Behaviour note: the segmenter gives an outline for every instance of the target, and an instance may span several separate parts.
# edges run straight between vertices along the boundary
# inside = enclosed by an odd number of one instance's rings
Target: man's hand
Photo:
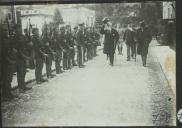
[[[48,54],[44,54],[44,57],[48,57]]]
[[[66,51],[64,48],[63,50],[64,54]]]

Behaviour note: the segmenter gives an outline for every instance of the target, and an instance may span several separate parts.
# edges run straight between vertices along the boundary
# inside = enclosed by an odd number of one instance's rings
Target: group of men
[[[118,46],[119,55],[120,54],[122,54],[122,42],[126,42],[125,43],[127,47],[127,61],[130,61],[131,57],[132,58],[136,60],[136,54],[140,54],[142,59],[143,66],[146,67],[147,56],[148,52],[149,45],[152,39],[152,35],[150,30],[150,26],[149,25],[147,26],[144,21],[140,22],[140,26],[137,30],[134,25],[135,24],[129,24],[127,29],[124,32],[123,37],[119,37],[121,36],[116,29],[113,28],[112,25],[111,21],[107,18],[104,18],[103,21],[103,25],[100,31],[101,34],[105,35],[104,46],[103,53],[108,55],[107,56],[110,58],[110,65],[113,66],[114,64],[114,56],[116,48],[117,44]],[[122,40],[118,40],[121,38],[123,38]]]
[[[142,59],[143,66],[146,67],[147,56],[148,52],[149,45],[152,39],[152,35],[150,30],[150,26],[147,26],[143,20],[141,23],[140,21],[140,26],[137,30],[133,24],[129,24],[129,25],[125,32],[123,37],[123,41],[125,41],[127,48],[127,61],[130,61],[130,58],[136,59],[136,54],[140,54]]]
[[[26,87],[25,80],[26,73],[28,70],[26,68],[35,69],[35,73],[36,83],[39,84],[48,81],[49,78],[52,78],[57,75],[52,75],[52,62],[55,61],[56,74],[62,73],[66,70],[70,70],[73,66],[77,66],[82,69],[85,65],[83,63],[94,58],[97,54],[97,46],[99,45],[99,41],[100,35],[94,27],[85,27],[83,23],[75,27],[73,32],[70,25],[66,25],[46,24],[43,27],[41,36],[39,33],[39,29],[37,28],[28,29],[24,29],[24,35],[21,30],[22,30],[21,25],[17,24],[13,26],[11,32],[4,26],[0,28],[1,32],[1,51],[2,57],[0,61],[1,70],[0,75],[1,92],[3,97],[10,99],[14,97],[11,92],[11,83],[13,78],[13,74],[17,71],[17,77],[19,92],[22,93],[32,88]],[[43,79],[42,71],[44,63],[46,67],[46,74],[48,79]],[[77,55],[77,57],[74,56]]]

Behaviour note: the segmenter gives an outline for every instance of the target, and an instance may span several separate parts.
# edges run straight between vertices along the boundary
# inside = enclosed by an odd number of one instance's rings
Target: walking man
[[[131,54],[130,50],[131,50],[134,43],[134,32],[131,26],[132,25],[128,25],[128,27],[125,31],[123,38],[123,41],[125,41],[127,48],[127,61],[130,61]]]
[[[112,24],[109,20],[108,18],[104,18],[103,21],[104,25],[103,23],[103,26],[100,31],[101,34],[105,35],[104,43],[104,47],[103,52],[105,55],[106,53],[108,57],[109,56],[110,61],[110,65],[113,66],[114,64],[114,56],[116,47],[116,43],[117,43],[119,39],[119,35],[117,31],[116,30],[112,28]]]
[[[152,39],[152,37],[149,27],[146,27],[144,22],[143,21],[140,25],[140,27],[137,31],[137,36],[138,50],[137,49],[138,54],[140,54],[142,58],[143,66],[146,67],[146,63],[148,51],[149,45]]]

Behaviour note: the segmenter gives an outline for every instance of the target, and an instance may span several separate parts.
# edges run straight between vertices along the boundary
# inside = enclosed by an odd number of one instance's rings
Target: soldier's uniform
[[[83,62],[83,46],[85,42],[85,36],[83,28],[81,29],[79,29],[77,33],[77,42],[78,56],[78,65],[80,68],[84,67]],[[83,24],[79,24],[80,27],[83,27]]]
[[[51,66],[52,68],[52,63],[54,55],[54,53],[53,49],[52,49],[50,44],[51,42],[50,37],[47,32],[45,32],[46,31],[48,30],[46,30],[44,31],[43,39],[42,40],[44,44],[42,48],[42,50],[45,54],[49,55],[45,57],[46,71],[47,78],[52,78],[56,75],[52,75],[52,71]]]
[[[69,45],[66,39],[66,34],[65,29],[63,26],[61,29],[60,37],[59,35],[61,45],[63,49],[63,69],[66,70],[69,68],[68,65],[69,50]]]
[[[83,46],[82,44],[83,52],[83,62],[86,62],[87,61],[86,57],[88,49],[87,48],[88,43],[87,45],[88,41],[87,43],[87,34],[86,34],[88,30],[88,28],[85,28],[83,33],[84,37]]]
[[[93,44],[92,40],[92,36],[90,30],[87,28],[85,32],[85,43],[87,55],[87,60],[93,59],[92,58],[92,42]]]
[[[32,42],[30,32],[29,34],[28,29],[24,29],[24,34],[26,35],[23,35],[23,38],[26,45],[26,48],[24,50],[25,54],[31,58],[27,59],[26,60],[26,68],[35,69],[34,58],[33,43]]]
[[[56,53],[55,58],[55,62],[56,74],[59,74],[63,72],[61,68],[61,66],[62,54],[63,50],[61,42],[60,33],[59,35],[58,31],[53,31],[52,38],[51,37],[52,41],[51,46]]]
[[[35,56],[35,75],[37,84],[41,84],[43,82],[48,81],[44,79],[43,80],[42,75],[43,64],[45,53],[40,49],[44,46],[43,45],[39,37],[38,30],[39,29],[35,28],[32,30],[33,37],[32,35],[32,40],[34,48]]]
[[[76,27],[75,26],[73,33],[72,31],[73,43],[74,47],[73,45],[74,49],[74,51],[72,56],[71,59],[72,57],[72,62],[73,66],[77,66],[76,62],[75,61],[76,50],[77,42],[76,43],[77,39],[75,38],[77,38],[76,34],[77,36],[77,32],[78,28]]]
[[[72,33],[71,34],[71,30],[68,30],[67,34],[66,35],[66,41],[69,47],[68,63],[68,68],[72,68],[70,67],[75,66],[74,55],[75,57],[75,52],[74,48],[75,44],[74,41],[74,37]],[[69,29],[71,29],[70,27]]]
[[[17,51],[15,46],[13,42],[13,37],[9,35],[8,34],[8,30],[2,27],[0,30],[1,30],[0,36],[1,36],[0,40],[2,48],[2,63],[1,64],[2,74],[0,74],[4,76],[1,76],[2,90],[2,97],[7,98],[13,98],[13,96],[11,92],[11,84],[13,77],[13,67],[16,63],[16,59]]]
[[[28,48],[28,41],[27,43],[24,37],[21,32],[21,28],[20,25],[15,25],[15,29],[14,27],[16,34],[15,32],[14,41],[15,45],[16,43],[17,55],[17,64],[16,62],[17,77],[18,85],[20,92],[23,92],[31,88],[25,87],[25,83],[26,67],[26,60],[31,58],[30,57],[30,56],[27,55],[26,52]]]

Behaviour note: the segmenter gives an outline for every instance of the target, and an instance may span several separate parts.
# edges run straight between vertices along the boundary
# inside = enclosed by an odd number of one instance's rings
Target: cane
[[[114,59],[115,64],[116,62],[116,53],[114,51],[114,57],[115,55]],[[116,46],[117,42],[115,42],[114,45],[114,49],[116,52]]]
[[[136,59],[137,49],[137,44],[135,44],[135,61],[136,63]],[[136,43],[136,42],[135,41],[135,43]]]

